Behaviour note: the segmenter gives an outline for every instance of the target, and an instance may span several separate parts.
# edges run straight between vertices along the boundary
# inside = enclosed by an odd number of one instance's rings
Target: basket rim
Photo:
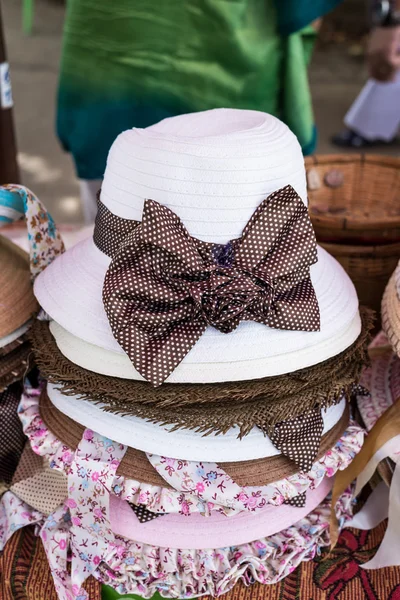
[[[338,243],[322,242],[317,242],[326,250],[336,256],[352,255],[355,256],[357,255],[366,257],[367,255],[374,256],[379,256],[383,257],[388,256],[395,256],[400,257],[400,241],[395,243],[379,245],[381,244],[369,245],[355,245]]]
[[[316,215],[312,213],[309,205],[309,212],[314,226],[322,227],[344,231],[358,231],[361,229],[368,231],[385,227],[392,229],[400,228],[400,215],[384,216],[371,220],[365,217],[349,216],[341,217],[336,214],[323,214]],[[342,164],[361,163],[379,165],[398,169],[400,174],[400,157],[397,157],[374,154],[355,153],[353,154],[317,154],[305,157],[305,163],[306,169],[319,165],[332,165],[332,167]]]

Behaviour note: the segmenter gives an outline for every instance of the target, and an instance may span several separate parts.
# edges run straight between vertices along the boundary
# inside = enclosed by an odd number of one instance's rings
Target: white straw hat
[[[262,357],[249,357],[251,346],[251,334],[241,342],[246,351],[247,359],[240,360],[240,365],[233,361],[229,362],[217,360],[219,346],[213,350],[214,361],[196,362],[196,346],[177,370],[168,378],[168,382],[173,383],[181,382],[202,383],[206,381],[219,381],[219,374],[224,370],[226,381],[244,380],[258,377],[258,372],[261,368],[264,377],[281,375],[289,371],[296,371],[323,361],[339,353],[350,345],[349,341],[354,339],[360,334],[360,319],[358,311],[352,321],[341,330],[336,330],[336,334],[332,338],[323,340],[309,348],[296,349],[294,343],[290,350],[283,347],[279,353],[278,340],[267,348]],[[120,348],[118,352],[104,349],[87,342],[69,332],[55,321],[50,321],[50,330],[61,353],[74,364],[93,372],[112,377],[144,381],[143,377],[136,371],[129,358]],[[223,334],[219,335],[218,341],[224,342]],[[220,352],[226,352],[221,347]],[[236,372],[239,365],[240,371]]]
[[[47,388],[47,394],[52,404],[61,412],[84,427],[94,430],[99,434],[106,437],[111,437],[114,441],[147,453],[165,456],[178,459],[194,461],[219,462],[234,462],[264,458],[279,455],[279,451],[258,427],[254,427],[247,436],[239,440],[239,428],[232,428],[226,434],[205,436],[201,433],[189,430],[179,430],[171,432],[172,427],[149,423],[143,419],[127,415],[120,415],[104,411],[102,405],[83,400],[76,396],[64,395],[58,390],[56,385],[48,383]],[[323,435],[329,431],[341,418],[345,409],[346,402],[343,398],[339,403],[328,408],[322,412],[324,423]]]
[[[307,205],[304,161],[297,139],[284,124],[272,116],[257,112],[221,109],[171,118],[144,130],[132,129],[121,134],[110,149],[100,200],[111,213],[125,219],[140,221],[145,198],[149,198],[169,208],[180,218],[191,235],[201,240],[221,244],[241,236],[243,229],[260,203],[272,193],[290,184]],[[252,379],[280,374],[316,364],[341,352],[354,342],[361,330],[356,292],[350,279],[336,260],[319,247],[317,263],[311,266],[310,272],[320,311],[320,331],[310,332],[273,329],[265,325],[251,321],[241,322],[235,331],[225,334],[210,326],[166,381],[202,383]],[[102,302],[103,281],[111,260],[89,238],[62,255],[36,279],[35,293],[42,307],[61,327],[74,336],[101,349],[122,355],[121,359],[126,365],[125,353],[113,336]],[[143,379],[129,364],[126,376],[133,379]],[[68,354],[70,359],[83,366],[81,352]]]

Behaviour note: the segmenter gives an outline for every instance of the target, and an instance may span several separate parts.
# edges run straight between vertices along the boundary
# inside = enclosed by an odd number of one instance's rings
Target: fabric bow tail
[[[106,557],[108,551],[115,539],[110,522],[110,494],[117,469],[126,451],[126,446],[114,442],[97,434],[90,430],[86,429],[76,451],[68,476],[68,498],[66,502],[71,514],[72,553],[71,576],[71,584],[79,590],[86,579]]]
[[[30,267],[32,280],[58,256],[65,251],[64,243],[52,217],[37,196],[26,187],[15,184],[8,184],[0,187],[0,227],[19,220],[24,217],[27,224],[30,259]]]
[[[379,568],[385,566],[400,565],[400,551],[398,551],[398,542],[400,534],[400,397],[396,402],[383,413],[369,433],[361,451],[355,458],[348,468],[337,474],[332,495],[331,534],[331,550],[336,545],[338,537],[337,521],[334,512],[335,504],[342,492],[353,480],[357,479],[355,495],[359,493],[374,474],[379,463],[387,457],[397,457],[395,470],[391,482],[389,494],[385,494],[381,485],[373,493],[362,510],[354,518],[348,525],[364,528],[363,524],[367,524],[367,528],[373,527],[388,516],[388,526],[380,547],[374,558],[363,566],[363,568]],[[389,506],[384,504],[385,498],[389,500]]]

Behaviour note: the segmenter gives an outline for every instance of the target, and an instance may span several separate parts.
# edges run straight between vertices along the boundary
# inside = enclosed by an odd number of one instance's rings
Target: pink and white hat
[[[380,332],[374,339],[369,348],[371,356],[371,364],[363,370],[360,381],[360,384],[368,390],[370,394],[364,395],[359,395],[357,399],[358,408],[367,430],[370,431],[378,420],[385,412],[400,396],[400,357],[392,351],[388,339],[384,333]]]
[[[158,547],[182,549],[199,549],[231,547],[249,543],[260,538],[271,536],[291,526],[314,510],[325,498],[332,489],[332,480],[326,477],[316,489],[306,491],[306,505],[300,507],[283,504],[279,506],[268,505],[257,513],[243,512],[229,518],[216,511],[212,511],[210,515],[205,517],[198,513],[193,513],[188,516],[181,514],[169,514],[141,523],[128,503],[114,496],[110,496],[110,521],[114,533],[138,542]]]
[[[303,157],[297,139],[284,124],[272,116],[260,112],[220,109],[167,119],[147,129],[134,129],[121,133],[110,150],[100,198],[101,205],[108,218],[100,226],[104,235],[112,235],[110,223],[121,222],[118,234],[133,221],[140,222],[146,199],[150,199],[166,213],[182,221],[189,235],[199,240],[229,247],[230,240],[239,238],[252,216],[268,196],[289,185],[307,206],[306,182]],[[318,248],[317,262],[307,269],[319,308],[320,330],[284,330],[251,320],[243,321],[228,335],[209,325],[165,381],[175,383],[201,383],[246,380],[281,374],[316,364],[340,353],[355,341],[361,330],[357,297],[353,284],[338,262],[322,249]],[[105,251],[100,249],[93,239],[88,239],[63,254],[37,278],[34,293],[44,309],[60,326],[56,340],[72,361],[87,367],[86,360],[93,348],[97,346],[98,364],[115,364],[120,376],[138,380],[144,378],[131,363],[113,333],[102,300],[104,279],[112,261]],[[281,265],[287,261],[283,250]],[[85,343],[81,348],[77,339]]]

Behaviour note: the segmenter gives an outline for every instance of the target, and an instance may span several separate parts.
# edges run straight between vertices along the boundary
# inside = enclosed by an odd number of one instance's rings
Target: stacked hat
[[[91,575],[121,593],[135,593],[149,599],[156,592],[169,598],[224,595],[238,582],[275,583],[328,544],[331,486],[334,473],[348,466],[363,444],[364,430],[350,420],[348,403],[365,357],[371,315],[360,311],[354,287],[340,265],[317,245],[308,214],[303,156],[295,136],[275,117],[252,111],[218,110],[170,118],[146,129],[122,132],[111,148],[101,191],[94,235],[61,255],[36,278],[34,292],[49,320],[36,321],[30,335],[37,362],[46,381],[40,389],[26,388],[20,404],[20,417],[34,453],[46,459],[52,470],[64,475],[65,488],[58,491],[58,508],[46,516],[38,505],[18,510],[20,527],[24,520],[38,523],[60,600],[87,596],[81,584]],[[342,523],[350,517],[352,495],[346,489],[334,507]]]
[[[29,376],[32,380],[36,380],[33,357],[29,341],[29,332],[40,308],[33,293],[32,279],[63,250],[62,242],[50,216],[34,194],[22,186],[14,185],[0,186],[0,226],[4,227],[25,217],[28,230],[30,256],[5,236],[0,236],[0,384],[0,420],[1,426],[0,449],[0,477],[1,493],[13,489],[14,483],[20,483],[25,461],[33,454],[24,434],[18,413],[18,407],[21,397],[24,377]],[[30,477],[34,475],[31,462],[26,471]],[[23,497],[23,491],[21,487],[17,490]],[[29,495],[32,490],[32,486],[27,487]],[[5,501],[11,496],[7,492]],[[4,234],[10,230],[3,229]],[[44,492],[41,486],[40,495]]]
[[[0,382],[0,419],[1,425],[0,448],[0,481],[6,484],[10,483],[25,443],[25,439],[17,413],[17,408],[21,392],[20,380],[29,369],[29,362],[30,349],[26,334],[38,305],[34,296],[31,282],[28,255],[3,236],[0,236]]]
[[[1,234],[0,239],[0,397],[1,432],[0,453],[0,482],[9,484],[19,460],[25,441],[17,413],[17,408],[22,390],[21,385],[23,376],[29,372],[32,365],[32,358],[27,333],[38,310],[38,304],[33,294],[31,268],[29,255]],[[34,219],[43,207],[34,202],[30,192],[18,186],[1,186],[0,191],[0,227],[7,225],[29,213],[28,219]],[[43,237],[48,231],[43,218],[40,226]]]
[[[372,342],[369,349],[371,364],[363,370],[360,382],[366,391],[357,397],[358,408],[369,434],[366,444],[359,456],[339,480],[338,494],[344,488],[349,480],[357,476],[356,493],[360,492],[377,471],[383,480],[375,488],[366,505],[350,524],[363,529],[371,529],[388,517],[387,529],[376,555],[363,567],[372,568],[400,565],[399,536],[400,511],[398,501],[400,494],[400,399],[400,262],[386,287],[382,302],[382,330]]]

